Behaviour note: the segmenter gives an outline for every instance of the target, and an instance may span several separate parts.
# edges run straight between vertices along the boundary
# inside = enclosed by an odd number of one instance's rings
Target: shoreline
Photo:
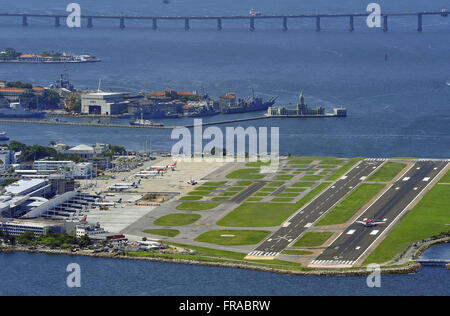
[[[7,248],[0,248],[0,253],[24,252],[29,253],[37,253],[55,255],[64,255],[88,257],[111,259],[134,260],[170,263],[217,267],[234,268],[266,272],[270,272],[280,274],[285,274],[303,276],[365,276],[370,275],[374,271],[367,271],[364,267],[360,268],[350,268],[347,270],[334,269],[308,270],[294,270],[266,267],[247,264],[219,262],[213,262],[174,258],[173,259],[158,257],[138,257],[123,255],[99,254],[80,252],[73,252],[66,250],[49,250],[51,249],[32,250],[22,247],[17,247],[13,248],[9,247]],[[410,265],[394,267],[396,266],[381,267],[381,274],[387,275],[390,274],[406,274],[417,273],[422,266],[419,262],[412,261]]]

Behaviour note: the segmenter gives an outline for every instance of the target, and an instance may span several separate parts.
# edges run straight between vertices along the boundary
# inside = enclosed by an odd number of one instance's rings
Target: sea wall
[[[59,255],[84,256],[113,259],[134,260],[184,264],[233,268],[269,272],[281,274],[285,274],[305,276],[366,276],[372,273],[372,271],[368,271],[364,268],[336,269],[312,269],[298,270],[280,269],[262,266],[253,265],[241,263],[223,262],[212,262],[193,260],[189,260],[174,258],[150,257],[137,257],[124,255],[104,253],[99,253],[95,254],[91,252],[73,252],[66,250],[45,249],[33,250],[23,247],[10,247],[6,248],[0,248],[0,252],[17,252],[40,253]],[[404,266],[397,266],[381,267],[381,274],[404,274],[415,273],[420,269],[421,265],[413,261],[411,264]]]

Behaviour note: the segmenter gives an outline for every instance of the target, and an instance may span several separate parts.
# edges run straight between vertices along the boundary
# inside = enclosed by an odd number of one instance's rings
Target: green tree
[[[29,245],[32,244],[35,239],[34,233],[32,231],[28,231],[20,235],[17,239],[18,243],[21,244]]]

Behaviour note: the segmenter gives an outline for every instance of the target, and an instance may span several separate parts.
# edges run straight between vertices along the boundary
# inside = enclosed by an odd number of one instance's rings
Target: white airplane
[[[159,173],[159,172],[152,173],[148,173],[140,172],[142,173],[138,173],[134,175],[134,177],[141,178],[147,178],[154,177],[160,174]]]
[[[371,227],[381,224],[385,224],[385,222],[376,222],[375,219],[367,219],[369,220],[361,221],[356,221],[356,223],[358,223],[362,224],[367,227]]]
[[[197,180],[196,182],[194,179],[190,179],[192,180],[188,181],[188,184],[195,185],[197,184]]]
[[[116,202],[108,202],[110,201],[98,202],[94,203],[94,206],[114,206],[121,203],[122,202],[122,198],[121,198]]]
[[[140,181],[139,180],[137,185],[135,182],[131,183],[117,183],[113,185],[108,188],[109,190],[118,191],[126,190],[132,188],[136,188],[140,183]]]
[[[168,167],[168,165],[164,165],[166,166],[150,166],[149,169],[152,170],[160,170],[167,169]]]

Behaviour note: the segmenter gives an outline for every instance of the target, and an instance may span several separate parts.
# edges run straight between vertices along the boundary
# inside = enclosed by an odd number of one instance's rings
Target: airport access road
[[[334,207],[337,203],[371,175],[375,170],[383,164],[384,160],[377,160],[371,161],[363,160],[322,193],[305,206],[297,211],[293,216],[284,223],[280,229],[269,237],[253,251],[248,254],[249,257],[274,257],[287,247],[312,225],[317,220],[329,210]]]
[[[353,266],[358,260],[370,250],[372,245],[397,221],[410,206],[410,204],[414,202],[423,195],[423,191],[430,185],[433,180],[446,166],[448,162],[440,161],[419,161],[395,182],[391,186],[387,191],[383,194],[373,203],[320,255],[316,259],[312,261],[309,267],[327,267],[336,268]],[[369,228],[356,221],[364,221],[370,219],[383,223]]]

